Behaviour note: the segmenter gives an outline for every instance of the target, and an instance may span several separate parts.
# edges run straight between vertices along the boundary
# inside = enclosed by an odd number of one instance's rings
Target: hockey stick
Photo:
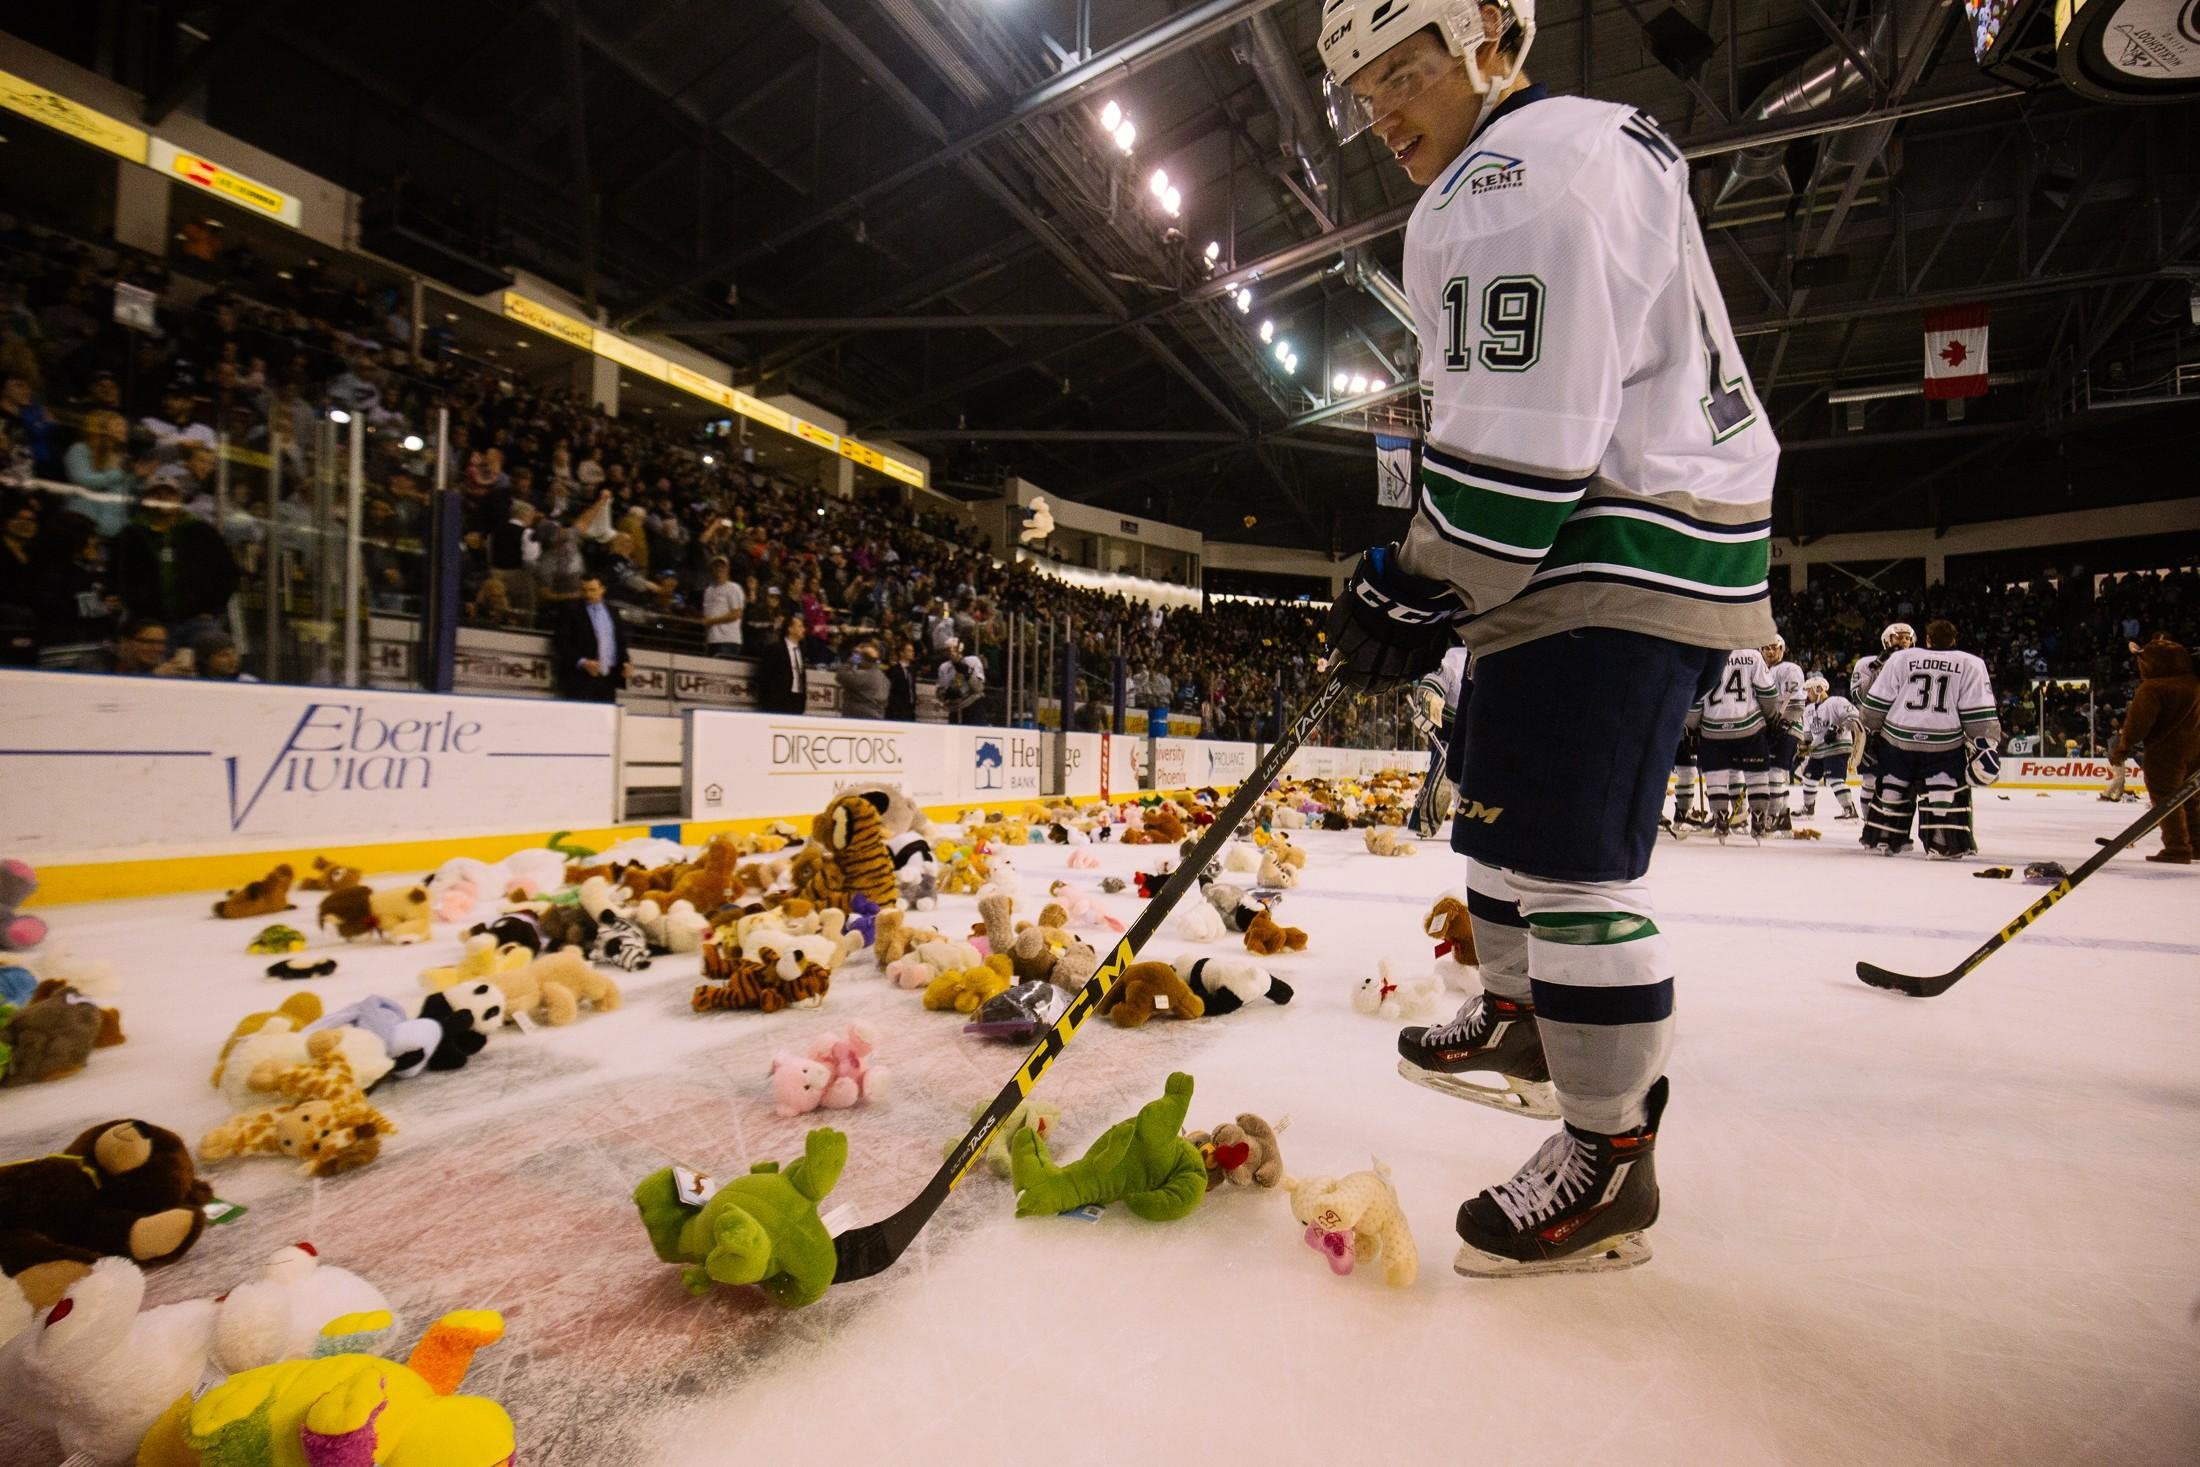
[[[2200,773],[2186,781],[2166,802],[2154,807],[2107,843],[2076,871],[2064,877],[2010,923],[1947,973],[1930,977],[1904,975],[1863,962],[1857,964],[1857,976],[1869,985],[1928,999],[1946,991],[2000,949],[2087,878],[2159,825],[2166,817],[2200,793]]]
[[[1346,689],[1344,683],[1332,677],[1248,777],[1119,940],[1107,957],[914,1200],[880,1222],[849,1230],[837,1236],[835,1284],[871,1277],[891,1266],[908,1247],[984,1149],[995,1130],[1009,1117],[1120,979],[1140,948],[1155,935],[1165,917],[1234,835],[1237,828]]]

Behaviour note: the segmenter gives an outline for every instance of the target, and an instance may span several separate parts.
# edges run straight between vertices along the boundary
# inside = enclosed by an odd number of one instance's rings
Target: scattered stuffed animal
[[[1307,1243],[1330,1259],[1334,1272],[1348,1274],[1354,1264],[1381,1264],[1386,1283],[1398,1288],[1412,1285],[1417,1275],[1418,1251],[1386,1168],[1377,1160],[1372,1169],[1343,1177],[1283,1178],[1282,1186],[1290,1195],[1293,1218],[1305,1227]],[[1349,1239],[1349,1256],[1340,1248],[1340,1239]]]
[[[292,927],[281,924],[272,924],[262,929],[248,944],[247,953],[266,955],[294,953],[303,949],[307,940],[304,934]]]
[[[864,1028],[852,1024],[844,1033],[820,1035],[802,1054],[781,1053],[773,1059],[770,1075],[777,1113],[784,1118],[821,1108],[842,1109],[881,1097],[887,1073],[868,1061],[876,1046]]]
[[[594,944],[598,927],[594,918],[576,903],[556,903],[536,913],[541,936],[540,951],[545,953],[561,947],[574,947],[584,952]]]
[[[525,967],[534,959],[529,949],[518,945],[501,946],[486,932],[466,938],[460,961],[455,965],[433,967],[422,972],[419,982],[426,991],[439,991],[460,982],[495,979],[501,974]]]
[[[1267,911],[1262,910],[1251,921],[1244,931],[1244,944],[1249,951],[1265,956],[1273,955],[1279,952],[1304,950],[1307,945],[1307,934],[1301,929],[1277,925]]]
[[[840,1131],[820,1127],[808,1133],[803,1157],[781,1170],[776,1162],[762,1162],[695,1202],[682,1198],[681,1174],[668,1167],[652,1174],[632,1194],[656,1255],[664,1262],[682,1265],[681,1281],[690,1294],[705,1295],[713,1284],[756,1285],[783,1307],[800,1307],[821,1298],[835,1276],[837,1261],[833,1241],[818,1216],[818,1205],[836,1184],[846,1160],[847,1140]]]
[[[348,942],[370,934],[401,943],[426,940],[431,934],[428,889],[420,885],[378,891],[359,884],[332,892],[322,900],[317,914],[319,927],[335,926],[339,936]]]
[[[1163,1095],[1101,1135],[1080,1159],[1065,1166],[1055,1166],[1038,1131],[1029,1126],[1017,1130],[1010,1140],[1011,1178],[1017,1193],[1016,1215],[1025,1218],[1122,1201],[1138,1217],[1158,1221],[1184,1217],[1197,1207],[1206,1190],[1206,1166],[1198,1151],[1180,1133],[1193,1089],[1192,1077],[1180,1072],[1169,1075]]]
[[[311,1061],[307,1031],[272,1025],[240,1038],[228,1052],[217,1085],[230,1114],[265,1108],[269,1103],[276,1073]],[[318,1025],[316,1032],[333,1032],[363,1091],[391,1075],[395,1067],[390,1044],[394,1031],[382,1032],[337,1018],[331,1025]],[[415,1023],[398,1004],[386,999],[372,999],[372,1003],[387,1005],[394,1022]],[[360,1004],[346,1009],[364,1009]]]
[[[1102,879],[1100,885],[1104,894],[1119,894],[1127,889],[1127,884],[1123,878],[1116,876],[1110,876]]]
[[[1209,903],[1193,902],[1180,905],[1170,918],[1169,928],[1171,935],[1187,942],[1200,943],[1210,942],[1223,936],[1226,930],[1222,917]]]
[[[234,919],[262,916],[295,909],[287,897],[294,878],[293,868],[286,864],[279,864],[264,877],[232,890],[224,898],[213,905],[213,912],[217,917]]]
[[[1257,875],[1258,884],[1263,887],[1286,889],[1296,886],[1298,881],[1298,868],[1278,859],[1276,853],[1272,850],[1263,854]]]
[[[434,920],[450,923],[462,921],[474,910],[480,899],[479,887],[470,879],[461,877],[446,884],[439,883],[435,888],[437,895],[434,910]]]
[[[390,1305],[379,1289],[348,1270],[323,1264],[311,1242],[297,1242],[274,1253],[257,1278],[235,1286],[217,1300],[209,1363],[222,1373],[231,1375],[286,1360],[313,1357],[326,1325],[350,1315],[390,1312]]]
[[[325,856],[317,855],[313,858],[312,869],[298,884],[299,889],[326,892],[361,884],[364,875],[359,868],[330,862]]]
[[[1456,897],[1445,895],[1436,901],[1424,919],[1424,932],[1439,942],[1434,955],[1439,958],[1449,956],[1455,966],[1472,967],[1478,963],[1472,924],[1467,905]]]
[[[1229,1014],[1261,998],[1279,1005],[1289,1003],[1295,995],[1292,986],[1246,962],[1234,960],[1199,958],[1181,972],[1187,987],[1204,1002],[1207,1014],[1217,1016]]]
[[[1262,851],[1255,846],[1239,841],[1232,841],[1222,850],[1221,869],[1226,872],[1240,874],[1253,874],[1259,870],[1262,858]]]
[[[912,955],[896,959],[885,967],[885,975],[896,987],[906,990],[925,989],[938,975],[938,970],[933,966]]]
[[[994,1176],[1007,1180],[1011,1175],[1010,1141],[1018,1131],[1029,1127],[1041,1142],[1051,1142],[1060,1123],[1061,1111],[1049,1102],[1026,1099],[1020,1102],[992,1133],[979,1155],[972,1160],[973,1166],[981,1159]],[[984,1114],[993,1102],[989,1099],[976,1102],[969,1112],[972,1123]],[[942,1157],[951,1156],[964,1138],[957,1136],[943,1144]]]
[[[1067,928],[1083,928],[1102,927],[1118,933],[1124,930],[1125,924],[1107,913],[1093,897],[1070,888],[1066,882],[1056,882],[1049,890],[1051,900],[1048,911],[1057,906],[1062,910],[1059,920],[1050,923],[1044,910],[1041,915],[1040,926],[1052,925]]]
[[[1098,869],[1101,863],[1097,855],[1088,848],[1073,849],[1067,860],[1067,868],[1074,870],[1091,870]]]
[[[923,943],[941,941],[941,934],[931,929],[911,926],[900,911],[888,910],[880,913],[877,922],[873,956],[882,969],[906,955]]]
[[[314,1055],[312,1035],[334,1032],[353,1076],[362,1091],[386,1074],[398,1079],[413,1078],[428,1068],[443,1040],[442,1026],[432,1019],[417,1017],[393,999],[373,994],[360,1001],[331,1012],[307,1026],[303,1035],[267,1036],[239,1048],[231,1069],[243,1071],[244,1084],[256,1094],[238,1110],[255,1109],[265,1105],[267,1092],[277,1088],[279,1072],[310,1062]],[[379,1042],[382,1052],[368,1069],[359,1065],[351,1036],[362,1033]]]
[[[441,1029],[441,1037],[428,1062],[428,1069],[440,1071],[461,1068],[487,1045],[488,1039],[504,1021],[507,1005],[501,989],[484,979],[457,984],[425,997],[418,1017],[435,1021]]]
[[[388,1119],[367,1102],[332,1030],[309,1037],[310,1063],[277,1072],[271,1087],[291,1103],[240,1115],[207,1133],[200,1143],[200,1156],[210,1162],[255,1155],[281,1155],[297,1159],[305,1176],[326,1177],[365,1166],[377,1157],[382,1139],[395,1131]]]
[[[268,966],[265,972],[267,977],[284,980],[298,980],[329,976],[336,972],[338,967],[337,961],[332,958],[310,960],[287,956]]]
[[[146,1433],[136,1460],[139,1467],[494,1467],[507,1467],[515,1460],[516,1432],[507,1412],[491,1399],[457,1393],[476,1352],[502,1337],[503,1319],[494,1311],[468,1310],[448,1313],[430,1327],[404,1364],[356,1350],[395,1328],[386,1312],[371,1312],[335,1320],[315,1342],[316,1358],[287,1361],[242,1372],[200,1394],[177,1395]]]
[[[0,964],[0,1009],[12,1010],[30,1002],[40,981],[33,970],[19,964]],[[0,1066],[4,1066],[4,1057],[0,1057]]]
[[[1439,972],[1399,977],[1395,974],[1387,959],[1378,964],[1378,974],[1361,979],[1353,991],[1352,1004],[1359,1013],[1378,1015],[1387,1020],[1417,1021],[1433,1017],[1440,1007],[1445,989],[1444,979]]]
[[[470,881],[481,896],[505,899],[528,900],[567,884],[565,853],[546,847],[523,848],[493,863],[462,856],[449,859],[427,878],[427,885],[440,892],[448,885]]]
[[[214,1300],[196,1299],[143,1310],[145,1278],[134,1263],[123,1257],[103,1257],[0,1353],[0,1399],[17,1419],[53,1432],[71,1463],[106,1464],[130,1463],[142,1438],[172,1400],[195,1387],[206,1365],[217,1307]]]
[[[654,898],[645,898],[636,906],[633,921],[640,928],[652,949],[669,954],[699,953],[710,924],[685,900],[674,901],[667,907],[661,907]]]
[[[1418,843],[1398,828],[1389,826],[1372,826],[1363,829],[1363,842],[1369,854],[1384,857],[1409,857],[1418,854]]]
[[[1220,1124],[1212,1131],[1188,1132],[1186,1139],[1200,1152],[1206,1167],[1207,1185],[1210,1193],[1226,1184],[1263,1190],[1275,1188],[1285,1177],[1276,1128],[1257,1115],[1242,1112],[1233,1123]]]
[[[149,1268],[172,1262],[191,1248],[207,1225],[201,1209],[214,1196],[209,1185],[197,1177],[186,1142],[172,1132],[139,1120],[115,1120],[89,1128],[54,1154],[0,1166],[0,1266],[34,1308],[45,1309],[102,1257],[124,1257]]]
[[[477,925],[467,930],[465,936],[471,938],[485,934],[494,939],[496,947],[516,946],[523,947],[531,954],[541,952],[545,946],[543,926],[540,915],[532,910],[521,909],[503,914],[489,923]]]
[[[753,1009],[769,1014],[794,1005],[819,1006],[829,990],[830,973],[813,963],[803,968],[791,981],[780,978],[777,963],[748,958],[733,958],[705,968],[711,979],[697,986],[691,994],[691,1008],[696,1012]]]
[[[218,1087],[223,1083],[225,1068],[234,1050],[249,1037],[265,1030],[280,1032],[302,1031],[305,1026],[322,1017],[324,1006],[319,996],[310,992],[290,994],[276,1009],[249,1014],[239,1021],[225,1041],[210,1080],[211,1084]]]
[[[27,951],[40,945],[47,935],[48,926],[41,918],[22,912],[21,908],[36,891],[38,884],[34,869],[22,860],[10,858],[0,862],[0,951]]]
[[[596,913],[597,934],[587,953],[588,962],[608,965],[630,972],[648,968],[651,963],[647,936],[638,924],[606,907]]]
[[[623,997],[615,981],[589,964],[576,948],[559,948],[490,977],[504,996],[507,1012],[557,1026],[571,1025],[579,1016],[580,1005],[585,1002],[600,1013],[617,1009]]]
[[[922,1005],[928,1010],[973,1013],[986,1001],[1005,991],[1010,985],[1013,975],[1010,961],[1005,955],[994,954],[978,964],[963,969],[941,972],[925,988]]]
[[[899,899],[900,891],[879,808],[861,795],[837,795],[813,823],[813,840],[795,864],[794,895],[814,901],[818,906],[847,909],[854,893],[862,892],[882,907]]]
[[[980,953],[971,943],[950,939],[943,939],[919,944],[914,950],[914,956],[942,972],[978,966],[985,960],[986,955]]]
[[[1199,1019],[1205,1012],[1205,1002],[1191,990],[1168,963],[1144,960],[1129,967],[1100,1003],[1098,1012],[1110,1016],[1118,1027],[1140,1027],[1160,1012],[1182,1019]]]
[[[102,1007],[59,979],[46,979],[34,988],[31,1001],[10,1015],[0,1027],[0,1050],[8,1055],[5,1075],[0,1075],[0,1087],[17,1087],[35,1082],[65,1078],[85,1068],[93,1050],[124,1042],[118,1010]]]

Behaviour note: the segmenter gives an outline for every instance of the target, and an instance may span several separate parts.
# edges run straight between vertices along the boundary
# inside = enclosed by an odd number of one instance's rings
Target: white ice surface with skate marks
[[[1653,876],[1678,965],[1680,1035],[1659,1162],[1665,1209],[1645,1268],[1594,1277],[1469,1283],[1450,1272],[1455,1207],[1523,1162],[1549,1128],[1415,1088],[1394,1075],[1393,1025],[1352,1012],[1348,989],[1378,958],[1422,962],[1419,910],[1459,880],[1458,860],[1434,843],[1404,861],[1365,856],[1356,835],[1305,836],[1314,862],[1278,916],[1312,933],[1311,951],[1274,961],[1298,1000],[1195,1024],[1089,1025],[1039,1090],[1066,1110],[1064,1156],[1156,1094],[1170,1067],[1196,1075],[1195,1126],[1250,1110],[1291,1119],[1282,1148],[1299,1174],[1389,1164],[1422,1248],[1422,1279],[1395,1292],[1368,1271],[1339,1280],[1303,1242],[1280,1196],[1224,1190],[1181,1223],[1013,1219],[1006,1185],[975,1173],[896,1268],[789,1316],[730,1292],[690,1301],[649,1254],[624,1192],[666,1158],[718,1169],[795,1152],[804,1122],[772,1118],[762,1079],[771,1051],[854,1016],[876,1025],[897,1077],[891,1103],[835,1117],[852,1134],[852,1163],[836,1195],[873,1221],[914,1193],[971,1102],[999,1087],[1019,1052],[966,1040],[857,964],[818,1015],[693,1017],[685,1009],[694,960],[666,960],[630,981],[627,1010],[553,1033],[501,1036],[473,1069],[378,1093],[404,1130],[374,1169],[312,1189],[269,1162],[217,1171],[216,1188],[254,1208],[154,1281],[155,1301],[226,1287],[264,1252],[301,1235],[383,1285],[414,1325],[441,1307],[503,1306],[511,1329],[468,1382],[512,1406],[528,1464],[742,1461],[1097,1464],[1175,1456],[1233,1462],[2170,1463],[2200,1458],[2200,1070],[2200,874],[2123,857],[1945,997],[1918,1002],[1862,986],[1854,961],[1940,972],[2038,895],[2022,882],[1972,879],[1986,861],[2082,860],[2136,808],[2019,792],[1981,802],[1986,859],[1957,865],[1868,856],[1830,819],[1824,843],[1661,843]],[[112,963],[131,1041],[74,1081],[0,1093],[0,1142],[30,1155],[106,1116],[138,1114],[193,1134],[219,1118],[204,1076],[228,1022],[289,992],[237,953],[254,923],[216,924],[183,898],[53,912],[77,951]],[[343,951],[329,1001],[397,991],[455,944]],[[1018,853],[1028,892],[1062,873],[1087,890],[1162,853],[1101,847],[1103,871],[1066,873],[1059,846]],[[0,1461],[40,1461],[25,1437],[0,1427]]]

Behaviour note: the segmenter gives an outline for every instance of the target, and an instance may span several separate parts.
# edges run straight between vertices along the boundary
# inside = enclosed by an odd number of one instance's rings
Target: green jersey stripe
[[[1705,539],[1669,525],[1631,517],[1601,516],[1570,519],[1559,527],[1543,569],[1589,564],[1638,569],[1651,575],[1716,589],[1745,590],[1765,584],[1769,570],[1769,539],[1763,532],[1746,539]]]
[[[1580,497],[1569,498],[1533,497],[1503,493],[1424,467],[1422,481],[1428,505],[1449,529],[1533,555],[1546,551]]]

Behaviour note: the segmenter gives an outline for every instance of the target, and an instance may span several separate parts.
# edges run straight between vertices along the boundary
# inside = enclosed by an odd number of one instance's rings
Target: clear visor
[[[1348,142],[1402,108],[1448,76],[1456,74],[1466,63],[1442,50],[1419,47],[1402,47],[1367,64],[1344,83],[1325,73],[1322,92],[1327,118],[1340,143]]]

